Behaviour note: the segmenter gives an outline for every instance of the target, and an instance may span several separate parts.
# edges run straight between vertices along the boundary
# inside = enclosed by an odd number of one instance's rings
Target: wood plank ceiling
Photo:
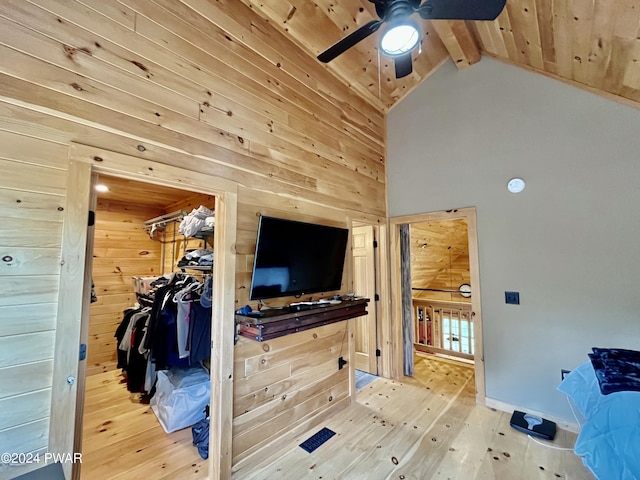
[[[640,100],[640,0],[507,0],[507,6],[494,22],[426,21],[414,16],[421,24],[423,35],[421,49],[414,52],[413,73],[402,79],[395,79],[393,62],[378,53],[377,44],[381,30],[363,41],[326,66],[364,98],[383,111],[387,110],[425,79],[448,58],[452,58],[460,69],[473,64],[484,54],[569,82],[577,86],[611,96],[638,107]],[[314,57],[362,25],[377,18],[373,4],[367,0],[241,0],[279,28]]]
[[[105,185],[110,189],[106,192],[99,192],[97,196],[99,200],[115,202],[133,205],[141,207],[155,208],[165,210],[173,205],[198,195],[193,192],[150,183],[141,183],[137,181],[105,175],[101,175],[97,183]]]

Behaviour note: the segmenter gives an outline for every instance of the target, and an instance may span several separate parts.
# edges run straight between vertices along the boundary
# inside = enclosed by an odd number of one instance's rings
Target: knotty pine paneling
[[[411,280],[413,288],[427,288],[445,290],[456,290],[463,283],[471,284],[470,277],[468,236],[467,222],[463,219],[415,223],[410,225],[411,257]],[[420,291],[415,290],[411,293],[414,298],[423,299],[457,301],[470,303],[470,298],[465,298],[456,293],[444,292]]]
[[[337,359],[340,355],[347,356],[349,351],[347,321],[329,325],[260,343],[241,337],[236,347],[234,394],[233,447],[234,465],[261,449],[260,456],[278,447],[282,442],[287,440],[292,429],[311,420],[349,396],[349,368],[338,370]],[[269,444],[269,449],[262,448]]]
[[[234,464],[240,464],[252,455],[252,462],[258,457],[272,453],[290,438],[294,429],[313,425],[340,406],[339,402],[350,397],[348,369],[337,370],[338,357],[343,356],[351,365],[356,363],[349,356],[348,321],[334,324],[260,343],[241,337],[235,349],[234,379],[234,429],[233,452]],[[343,227],[347,226],[345,211],[324,207],[300,200],[284,199],[272,194],[241,188],[238,193],[238,233],[236,241],[236,265],[237,269],[236,300],[238,307],[249,304],[256,310],[258,303],[248,299],[259,217],[265,215]],[[300,298],[288,297],[266,300],[267,305],[276,306],[307,299],[325,298],[336,292],[325,292]],[[346,272],[342,282],[347,282]]]
[[[56,316],[58,308],[58,284],[61,270],[62,226],[67,188],[66,181],[67,147],[59,143],[0,130],[0,256],[0,398],[0,451],[31,452],[47,447],[53,377],[53,362],[56,333]],[[26,471],[20,467],[0,465],[0,478],[12,478]]]
[[[24,135],[35,142],[24,161],[35,168],[33,176],[14,171],[10,187],[59,198],[67,186],[52,172],[66,169],[67,147],[73,141],[230,180],[239,184],[237,264],[239,268],[235,287],[237,304],[245,305],[259,213],[346,225],[347,212],[386,217],[384,114],[362,98],[242,2],[106,0],[3,0],[0,15],[0,132]],[[152,271],[151,260],[158,261],[159,255],[125,228],[107,235],[96,231],[95,250],[101,257],[93,260],[99,299],[91,320],[88,372],[114,363],[115,348],[94,346],[107,339],[122,315],[104,304],[107,295],[128,303],[130,277]],[[296,376],[308,378],[292,387],[297,393],[277,419],[279,432],[288,432],[287,420],[302,425],[346,404],[343,379],[331,380],[324,392],[309,393],[318,368],[324,378],[337,369],[333,345],[326,372],[321,365],[295,364]],[[27,284],[20,281],[3,282],[2,306],[29,298],[46,304],[57,301],[57,274]],[[23,220],[13,212],[5,227],[16,235],[27,226],[49,233],[38,245],[25,234],[21,238],[33,247],[50,248],[61,230],[53,214],[37,228],[37,220]],[[252,430],[236,441],[245,456],[270,440]],[[137,252],[148,251],[141,261],[118,262],[125,242]],[[52,181],[30,190],[27,183],[42,177],[40,167],[49,167]],[[335,396],[330,403],[324,395],[331,390]]]
[[[416,16],[415,20],[419,23],[423,33],[421,48],[413,53],[413,74],[396,80],[393,60],[377,53],[380,34],[374,34],[360,42],[329,63],[327,67],[339,75],[364,98],[383,109],[391,107],[425,78],[449,56],[445,47],[430,21],[423,20]],[[242,0],[303,47],[311,59],[367,22],[378,19],[373,2],[365,0],[354,0],[338,2],[327,0],[304,0],[292,2],[284,2],[277,0]]]
[[[306,79],[292,77],[245,45],[239,46],[233,32],[222,31],[216,25],[241,8],[250,16],[255,14],[241,4],[219,11],[215,17],[200,19],[202,31],[184,23],[179,17],[158,6],[147,11],[148,2],[132,3],[132,7],[144,11],[135,15],[142,31],[134,32],[75,2],[39,2],[42,8],[14,0],[10,0],[6,9],[7,22],[4,31],[19,31],[20,35],[9,35],[1,40],[7,47],[2,51],[13,60],[1,71],[9,76],[4,83],[6,94],[88,120],[100,118],[100,124],[218,160],[231,158],[232,164],[262,173],[264,168],[274,167],[278,178],[292,186],[319,192],[325,197],[324,203],[335,204],[342,199],[355,203],[356,209],[378,214],[384,211],[383,195],[368,196],[384,189],[383,117],[324,71],[317,77],[332,86],[327,93],[321,94],[304,85]],[[201,111],[197,119],[160,105],[164,96],[161,92],[153,93],[154,101],[141,97],[128,84],[155,89],[158,81],[167,76],[179,80],[187,79],[201,87],[196,99]],[[88,56],[115,62],[113,54],[122,58],[115,64],[103,61],[99,64],[113,75],[123,75],[122,55],[127,61],[128,73],[132,63],[140,66],[138,79],[127,75],[117,82],[104,77],[92,66],[94,73],[82,68]],[[319,164],[326,172],[322,177],[311,171],[308,177],[329,182],[321,191],[315,183],[301,180],[305,168],[291,168],[279,160],[281,156],[306,159],[309,165]],[[223,109],[224,115],[209,116],[205,113],[211,105],[230,96],[244,108]],[[339,200],[331,178],[346,178],[357,187],[348,192],[338,183]],[[20,26],[53,38],[36,40]],[[365,178],[374,179],[374,185],[357,189]],[[287,117],[269,113],[274,109],[285,109]],[[26,85],[16,79],[28,79],[32,93],[25,91]],[[174,83],[166,82],[161,86],[174,90]],[[234,126],[239,120],[244,125],[241,132]],[[155,75],[156,66],[164,72],[162,77]],[[237,26],[239,39],[247,33]],[[173,26],[176,33],[166,29]],[[267,126],[263,117],[266,110]]]
[[[260,343],[241,337],[235,349],[234,382],[234,417],[233,461],[240,469],[244,460],[251,457],[253,461],[274,452],[295,434],[296,428],[304,432],[338,409],[343,408],[350,394],[347,368],[337,371],[337,360],[342,355],[353,366],[356,360],[350,357],[348,322],[334,324]],[[320,221],[329,225],[344,226],[344,218],[341,223],[335,219],[316,217],[315,207],[299,204],[293,210],[308,212],[307,216],[279,210],[268,205],[276,199],[263,195],[263,201],[253,192],[245,196],[240,192],[239,210],[247,220],[253,219],[252,226],[239,226],[237,242],[237,283],[236,300],[239,306],[249,303],[255,309],[258,305],[248,299],[258,219],[258,215],[269,215],[305,221]],[[332,292],[323,293],[298,299],[291,297],[267,300],[269,306],[283,305],[297,300],[327,297]]]
[[[637,108],[640,97],[640,68],[638,60],[638,32],[640,25],[640,10],[635,0],[592,0],[586,1],[510,0],[495,21],[427,21],[414,16],[422,30],[421,47],[413,52],[413,73],[401,79],[395,79],[392,59],[379,55],[378,44],[383,28],[361,41],[329,63],[326,68],[341,76],[348,85],[369,101],[386,109],[390,109],[450,57],[460,69],[480,60],[480,51],[523,68],[536,71]],[[370,20],[378,19],[373,2],[366,0],[300,0],[284,2],[277,0],[241,0],[303,47],[311,59]]]
[[[92,304],[90,310],[89,335],[87,357],[87,376],[116,369],[117,359],[115,332],[123,317],[123,312],[134,305],[136,301],[132,278],[134,276],[161,275],[161,242],[150,238],[143,228],[145,221],[165,213],[161,208],[155,208],[99,199],[96,212],[95,236],[96,240],[93,252],[93,279],[98,301]]]
[[[640,97],[640,68],[637,61],[638,43],[637,33],[640,26],[640,10],[634,1],[595,0],[591,1],[509,0],[505,8],[494,22],[468,22],[475,34],[479,47],[483,52],[516,65],[544,73],[567,82],[575,86],[599,93],[637,108]]]

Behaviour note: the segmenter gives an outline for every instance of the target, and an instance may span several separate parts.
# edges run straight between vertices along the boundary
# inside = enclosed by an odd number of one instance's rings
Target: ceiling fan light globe
[[[418,44],[421,36],[418,27],[412,23],[403,23],[390,26],[384,33],[381,38],[380,45],[383,54],[391,57],[404,55],[414,49]]]

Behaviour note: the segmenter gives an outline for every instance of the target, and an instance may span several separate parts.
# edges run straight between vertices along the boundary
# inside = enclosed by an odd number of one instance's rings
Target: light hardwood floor
[[[415,376],[398,382],[380,378],[365,387],[358,393],[355,405],[331,418],[321,426],[296,439],[279,457],[258,465],[249,465],[235,472],[234,478],[245,480],[295,479],[411,479],[415,480],[442,479],[479,480],[594,479],[581,462],[571,451],[554,450],[539,444],[509,426],[510,414],[475,405],[473,366],[456,362],[416,356]],[[297,446],[323,426],[333,430],[337,434],[310,454]],[[575,440],[575,434],[559,430],[553,445],[571,448]]]
[[[475,405],[473,367],[457,362],[416,356],[415,376],[399,382],[380,378],[364,387],[358,394],[354,405],[326,421],[323,425],[296,438],[276,457],[255,465],[247,461],[234,471],[234,480],[303,479],[396,479],[525,480],[542,479],[593,480],[592,476],[573,453],[542,446],[509,426],[510,414]],[[191,430],[187,429],[168,435],[163,431],[149,406],[138,403],[138,397],[127,392],[118,372],[109,372],[88,377],[84,429],[82,479],[206,479],[207,466],[191,443]],[[297,446],[325,425],[337,434],[311,454]],[[575,441],[575,434],[559,430],[553,446],[571,447]]]
[[[128,393],[119,370],[94,375],[87,377],[86,395],[83,432],[83,460],[81,468],[81,480],[110,479],[143,479],[152,480],[185,479],[201,479],[207,477],[207,461],[201,459],[196,449],[192,444],[191,428],[181,430],[170,434],[165,433],[150,406],[140,403],[140,395]]]

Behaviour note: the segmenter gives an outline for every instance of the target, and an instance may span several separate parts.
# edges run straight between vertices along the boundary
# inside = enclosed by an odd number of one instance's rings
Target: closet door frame
[[[75,143],[70,145],[68,183],[70,192],[77,191],[81,194],[72,213],[68,212],[70,235],[77,239],[73,250],[83,252],[82,261],[76,262],[83,270],[75,275],[75,284],[84,283],[84,293],[90,286],[90,275],[84,275],[84,257],[90,203],[88,197],[92,174],[103,174],[216,196],[216,233],[214,237],[213,300],[212,320],[210,425],[208,479],[222,479],[231,478],[232,452],[233,385],[235,285],[235,247],[237,224],[237,183],[229,180],[103,149]],[[82,377],[73,389],[65,382],[57,387],[55,381],[53,390],[65,394],[66,409],[73,413],[59,418],[51,428],[58,451],[73,451],[74,439],[82,435],[83,420],[82,411],[76,412],[76,406],[84,403],[84,388],[78,388],[78,383],[83,385],[87,369],[79,368],[77,360],[81,341],[80,331],[89,324],[89,309],[82,309],[82,294],[66,299],[61,288],[59,308],[76,313],[65,317],[70,325],[65,325],[64,341],[56,343],[54,366],[62,372],[73,371]],[[74,464],[72,478],[80,478],[80,464]],[[64,359],[66,364],[56,367],[59,359]],[[51,404],[57,412],[61,404]],[[58,314],[58,328],[63,317]],[[67,373],[60,373],[59,378],[66,377]]]

